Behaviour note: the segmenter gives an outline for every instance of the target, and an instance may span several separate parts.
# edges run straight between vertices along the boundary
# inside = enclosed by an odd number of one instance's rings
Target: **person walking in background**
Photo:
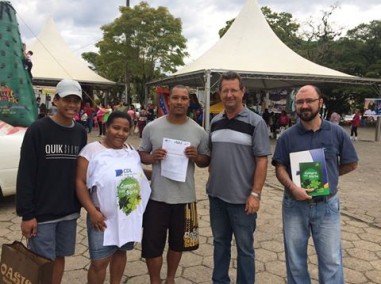
[[[270,115],[269,110],[266,108],[262,114],[262,118],[263,118],[267,126],[270,126],[270,117],[271,119]]]
[[[112,106],[111,108],[110,104],[105,104],[107,105],[103,108],[100,104],[98,107],[102,112],[103,113],[102,126],[99,128],[102,128],[102,133],[100,130],[101,136],[103,136],[105,135],[106,127],[106,123],[108,118],[112,112]]]
[[[331,116],[330,117],[330,121],[334,124],[339,125],[341,117],[337,112],[332,112]]]
[[[103,104],[100,103],[98,106],[96,114],[98,127],[99,127],[99,135],[97,136],[102,136],[104,131],[103,128],[104,128],[103,121],[104,114],[103,109],[104,109]]]
[[[351,125],[351,132],[350,137],[351,135],[351,140],[356,141],[358,140],[358,135],[357,130],[360,124],[360,119],[361,121],[360,114],[360,113],[358,109],[356,109],[355,112],[355,114],[352,120]]]
[[[127,107],[122,100],[121,100],[118,105],[115,105],[114,107],[114,111],[125,112],[127,112],[128,108]]]
[[[272,125],[272,121],[271,121],[272,119],[271,114],[270,114],[268,109],[266,108],[262,114],[262,117],[265,122],[267,126],[268,131],[268,135],[271,139],[272,135],[272,131],[271,127]]]
[[[41,103],[39,106],[39,108],[38,119],[42,118],[46,116],[47,116],[47,108],[45,103]]]
[[[148,114],[147,111],[144,106],[142,106],[140,111],[138,121],[139,137],[142,138],[142,134],[143,130],[147,123],[147,118]]]
[[[80,151],[87,143],[87,134],[84,128],[73,121],[74,115],[80,111],[82,95],[81,87],[77,81],[65,79],[56,84],[56,92],[53,101],[57,108],[57,112],[53,116],[41,118],[33,123],[27,130],[22,144],[18,172],[16,190],[16,209],[18,216],[22,217],[21,227],[22,235],[27,238],[30,249],[38,254],[53,260],[53,278],[51,283],[56,284],[61,283],[65,265],[65,257],[74,254],[76,239],[76,225],[80,210],[80,204],[75,193],[75,181],[77,157]]]
[[[131,128],[132,126],[132,130],[131,134],[134,134],[136,125],[137,113],[136,115],[135,107],[132,105],[131,104],[128,108],[127,112],[130,116],[132,120],[133,124],[132,122]]]
[[[234,235],[237,247],[237,272],[236,283],[255,283],[254,239],[253,235],[256,228],[257,213],[260,207],[261,194],[267,174],[268,155],[271,155],[267,126],[262,117],[243,106],[243,99],[245,91],[241,77],[235,71],[222,74],[219,84],[219,89],[221,100],[224,105],[225,111],[214,117],[211,122],[210,140],[211,152],[210,174],[206,189],[210,203],[210,219],[213,236],[214,254],[214,266],[212,279],[213,283],[230,283],[229,271],[232,236]]]
[[[132,249],[135,242],[141,242],[143,214],[151,192],[150,186],[142,168],[138,152],[131,146],[125,143],[129,135],[131,119],[126,112],[115,111],[111,113],[106,123],[106,135],[102,140],[90,143],[83,148],[79,155],[77,170],[76,189],[79,200],[87,212],[87,227],[89,247],[89,251],[91,262],[88,272],[88,284],[104,283],[108,265],[110,265],[110,283],[116,284],[121,282],[127,260],[126,251]]]
[[[155,118],[155,111],[154,106],[153,104],[149,104],[148,106],[147,113],[147,123],[151,122],[151,121],[155,120],[156,116]]]
[[[289,126],[289,122],[290,120],[288,116],[286,111],[283,110],[280,115],[278,119],[278,123],[279,127],[287,128]]]
[[[279,133],[276,134],[276,139],[278,139],[288,127],[290,123],[290,120],[288,116],[286,111],[283,110],[280,114],[277,120],[278,128],[279,126]]]
[[[337,187],[339,176],[346,174],[356,169],[358,158],[352,143],[344,129],[321,118],[319,113],[323,105],[322,94],[316,86],[306,85],[299,89],[295,98],[296,113],[300,119],[296,124],[284,132],[277,142],[272,162],[275,167],[276,177],[284,187],[284,193],[282,211],[283,228],[286,260],[287,278],[289,284],[300,284],[311,283],[307,262],[308,241],[311,235],[313,239],[318,260],[319,278],[319,283],[327,283],[344,284],[341,244],[340,219],[340,207]],[[312,190],[298,187],[290,176],[290,153],[309,150],[323,148],[324,150],[330,192],[328,196],[311,197],[308,193]]]
[[[179,84],[171,90],[168,101],[169,113],[147,124],[143,131],[139,152],[143,163],[152,165],[152,178],[151,183],[152,193],[144,215],[143,225],[142,256],[146,261],[151,284],[161,284],[160,274],[163,262],[163,254],[168,232],[169,246],[167,253],[167,273],[165,283],[174,283],[176,273],[183,251],[198,249],[198,236],[196,202],[195,183],[194,176],[195,164],[200,167],[205,167],[209,165],[208,135],[198,124],[187,116],[187,111],[190,101],[188,88]],[[183,174],[180,178],[161,174],[167,169],[166,160],[169,164],[170,157],[178,165],[185,165],[182,172],[179,166],[171,170]],[[183,155],[175,154],[162,145],[170,143],[184,146]]]
[[[80,111],[80,122],[86,130],[86,128],[88,118],[87,114],[83,109],[81,110]]]
[[[90,133],[91,133],[93,127],[94,121],[94,114],[95,112],[94,107],[91,106],[89,102],[86,102],[84,108],[85,109],[83,109],[87,116],[87,118],[85,126],[87,129],[89,134]]]
[[[196,94],[190,94],[190,104],[188,110],[188,116],[198,123],[201,127],[202,126],[203,120],[203,112],[201,104],[199,102],[198,98]]]

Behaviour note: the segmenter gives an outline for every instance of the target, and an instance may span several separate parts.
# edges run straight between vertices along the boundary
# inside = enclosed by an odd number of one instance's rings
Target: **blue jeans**
[[[284,240],[288,283],[308,284],[311,283],[307,265],[307,250],[309,237],[312,235],[318,260],[319,278],[319,283],[325,283],[340,284],[344,283],[341,244],[340,213],[339,198],[336,196],[318,203],[310,203],[306,201],[297,201],[286,195],[283,200],[283,206],[282,211]]]
[[[37,226],[37,233],[36,237],[29,239],[29,246],[31,250],[40,255],[50,259],[54,260],[58,257],[72,256],[75,252],[76,237],[77,219],[72,220],[62,220],[57,222],[45,223],[39,223]]]
[[[92,116],[88,118],[86,124],[87,129],[88,127],[88,132],[89,134],[92,130],[94,122],[93,120],[94,120],[93,116]]]
[[[214,267],[212,279],[214,283],[230,283],[229,268],[231,257],[231,244],[233,233],[235,238],[237,249],[237,276],[236,283],[245,284],[251,284],[255,282],[255,278],[254,245],[253,246],[254,239],[253,235],[256,227],[256,222],[257,214],[247,215],[244,210],[246,204],[232,204],[225,202],[218,198],[209,197],[210,205],[210,219],[213,236],[214,252]]]

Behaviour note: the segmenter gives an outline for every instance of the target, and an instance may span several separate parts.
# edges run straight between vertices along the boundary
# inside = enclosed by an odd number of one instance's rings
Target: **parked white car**
[[[20,156],[20,151],[25,131],[19,131],[10,135],[0,135],[0,195],[5,196],[14,195],[16,192],[16,181],[17,175]]]
[[[344,124],[351,124],[354,116],[354,114],[348,114],[350,115],[345,115],[342,119],[342,120]]]

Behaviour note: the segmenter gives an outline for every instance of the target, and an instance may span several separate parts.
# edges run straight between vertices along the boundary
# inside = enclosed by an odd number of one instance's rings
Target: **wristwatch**
[[[250,195],[251,195],[253,196],[259,200],[261,200],[261,195],[260,191],[259,193],[251,191]]]

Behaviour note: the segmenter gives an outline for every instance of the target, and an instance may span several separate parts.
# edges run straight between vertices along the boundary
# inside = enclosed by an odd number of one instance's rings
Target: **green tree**
[[[358,48],[356,49],[357,57],[363,66],[363,72],[361,75],[368,77],[381,78],[381,21],[374,20],[367,24],[361,24],[353,29],[347,32],[347,37],[349,41],[357,42]]]
[[[330,66],[335,59],[335,52],[336,48],[335,43],[335,39],[338,39],[342,33],[342,29],[334,26],[331,21],[331,17],[339,6],[335,5],[330,6],[328,10],[323,10],[322,15],[319,22],[315,22],[311,17],[306,24],[308,31],[301,32],[301,38],[303,38],[303,42],[299,48],[298,53],[304,57],[316,63],[325,64],[330,63]]]
[[[319,21],[315,22],[310,19],[307,24],[309,31],[301,33],[302,43],[299,49],[295,51],[304,57],[318,64],[352,75],[362,77],[380,77],[381,53],[380,49],[381,45],[380,34],[381,26],[379,21],[373,21],[370,25],[362,24],[343,35],[342,28],[335,27],[330,18],[338,7],[337,5],[332,5],[327,11],[322,10],[322,15]],[[352,113],[356,108],[362,109],[365,97],[373,97],[378,95],[375,89],[364,86],[332,85],[328,87],[323,87],[323,91],[327,97],[327,103],[328,113],[335,111],[342,113]]]
[[[89,67],[91,69],[94,71],[97,71],[96,66],[97,68],[97,60],[98,54],[94,52],[85,52],[81,54],[82,58],[88,62],[90,64]]]
[[[267,21],[272,29],[281,41],[289,47],[294,50],[300,48],[301,40],[298,35],[298,31],[301,25],[293,18],[292,14],[285,12],[278,13],[272,11],[269,7],[265,6],[261,8],[261,9]]]
[[[103,75],[112,80],[127,86],[130,96],[133,89],[138,96],[139,103],[143,103],[145,83],[161,76],[167,72],[175,72],[177,67],[184,65],[183,58],[188,55],[185,51],[186,45],[186,39],[182,35],[182,24],[180,19],[172,16],[166,7],[151,8],[146,2],[142,2],[132,7],[120,7],[121,15],[111,23],[101,27],[103,34],[103,39],[96,44],[99,49],[98,57],[88,53],[83,56],[90,63],[94,65],[99,74]]]

